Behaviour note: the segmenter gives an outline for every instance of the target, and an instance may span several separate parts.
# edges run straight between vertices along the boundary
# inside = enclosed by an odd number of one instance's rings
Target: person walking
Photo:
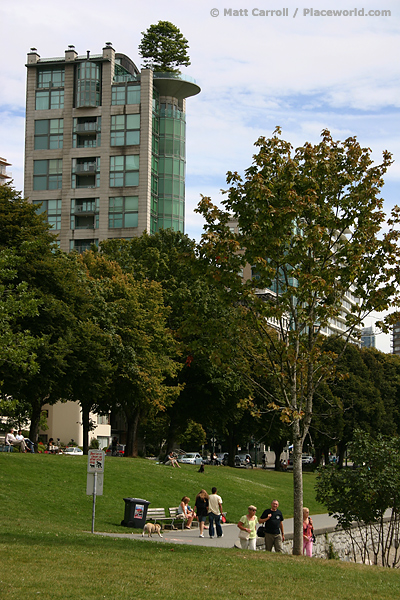
[[[206,490],[202,489],[197,495],[195,501],[195,509],[199,525],[200,534],[199,537],[204,538],[204,531],[205,523],[208,512],[209,500],[209,496]]]
[[[253,505],[248,506],[248,511],[247,515],[242,516],[237,526],[240,530],[239,535],[240,544],[242,549],[256,550],[257,533],[257,529],[258,519],[256,515],[257,508]]]
[[[312,556],[313,546],[313,525],[312,520],[309,515],[309,510],[307,507],[303,507],[303,553],[310,557]]]
[[[216,493],[218,488],[214,487],[212,489],[212,493],[209,497],[209,510],[208,514],[209,518],[209,537],[212,538],[214,537],[214,523],[216,529],[217,537],[219,538],[223,537],[222,527],[221,526],[222,504],[222,498]]]
[[[265,551],[271,551],[273,547],[277,553],[278,552],[283,553],[283,546],[282,544],[284,540],[283,515],[279,508],[279,503],[276,499],[272,501],[270,509],[266,509],[262,514],[259,523],[261,524],[265,523]]]

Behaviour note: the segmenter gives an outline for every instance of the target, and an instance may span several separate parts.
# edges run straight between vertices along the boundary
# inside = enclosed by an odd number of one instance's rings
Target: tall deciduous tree
[[[146,68],[150,68],[155,71],[165,72],[180,73],[178,66],[190,66],[190,59],[187,52],[188,48],[188,42],[177,27],[168,21],[161,21],[150,26],[146,32],[142,32],[143,37],[139,47],[139,53],[141,57],[145,59],[143,66]]]
[[[144,415],[164,411],[174,400],[180,390],[180,386],[167,383],[174,380],[180,368],[178,363],[175,359],[179,351],[177,344],[167,325],[167,315],[169,311],[164,305],[161,285],[152,281],[137,282],[129,273],[124,273],[117,263],[109,261],[106,257],[87,252],[83,258],[90,275],[98,280],[101,285],[101,293],[105,306],[103,312],[98,314],[98,323],[111,337],[111,349],[112,375],[108,390],[111,404],[123,412],[127,425],[127,433],[126,456],[137,456],[137,433],[139,424]]]
[[[202,198],[197,210],[205,217],[206,225],[200,249],[213,277],[221,283],[221,297],[230,302],[242,302],[253,316],[256,328],[265,345],[264,370],[273,376],[278,389],[270,404],[280,412],[284,421],[291,425],[294,451],[294,554],[302,554],[302,448],[312,420],[314,397],[321,383],[331,376],[338,356],[322,349],[322,337],[334,319],[342,323],[339,336],[347,340],[352,339],[357,328],[372,310],[382,311],[400,302],[396,286],[399,259],[398,234],[399,209],[394,208],[387,230],[383,231],[385,216],[380,195],[384,174],[391,163],[391,155],[384,151],[381,165],[373,165],[369,149],[361,147],[353,136],[342,142],[334,142],[328,130],[322,131],[322,141],[316,145],[308,143],[294,151],[289,142],[280,139],[279,128],[270,139],[260,138],[256,144],[259,150],[243,178],[236,172],[229,172],[227,178],[230,187],[220,209],[208,198]],[[252,276],[243,282],[240,271],[247,265],[252,267]],[[360,302],[349,303],[345,296],[351,292]],[[232,232],[232,219],[238,223],[237,234]],[[278,330],[279,336],[271,334],[271,322]]]
[[[64,255],[58,252],[54,243],[56,236],[50,233],[50,227],[43,215],[38,215],[34,206],[10,186],[0,186],[0,250],[12,250],[14,257],[14,275],[13,284],[29,290],[34,296],[37,310],[21,311],[15,324],[19,331],[29,332],[29,336],[36,340],[35,349],[35,363],[38,368],[31,370],[23,370],[16,364],[0,365],[0,377],[3,381],[3,392],[5,396],[14,398],[29,412],[31,424],[30,429],[30,438],[36,442],[42,406],[46,403],[53,403],[62,397],[62,380],[65,373],[66,361],[69,352],[70,328],[73,318],[74,290],[80,289],[72,284],[75,274]]]

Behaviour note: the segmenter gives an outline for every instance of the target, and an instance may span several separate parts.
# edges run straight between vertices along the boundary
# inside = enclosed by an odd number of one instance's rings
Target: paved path
[[[215,547],[232,548],[238,540],[238,534],[239,530],[236,524],[222,524],[224,537],[210,539],[208,533],[208,529],[204,531],[205,538],[199,538],[199,529],[196,527],[189,530],[184,529],[170,530],[164,530],[162,539],[157,535],[150,538],[144,537],[140,534],[133,534],[128,531],[123,533],[107,533],[95,532],[96,535],[112,537],[127,538],[139,540],[148,540],[178,544],[184,544],[200,546]],[[338,521],[326,514],[320,515],[312,515],[315,531],[328,527],[334,527]],[[293,534],[293,519],[284,519],[284,528],[285,534]]]

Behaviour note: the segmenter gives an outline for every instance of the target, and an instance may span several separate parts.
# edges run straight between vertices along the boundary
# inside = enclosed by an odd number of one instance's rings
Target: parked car
[[[248,454],[237,454],[239,455],[235,455],[235,467],[241,467],[252,468],[253,466],[252,459],[251,461],[251,456]]]
[[[106,456],[124,456],[126,446],[121,444],[117,444],[116,448],[114,452],[114,453],[111,445],[107,448],[106,452]]]
[[[302,458],[302,465],[310,465],[314,463],[314,457],[310,455],[303,455]],[[288,465],[291,466],[293,466],[293,457],[290,457],[288,461]]]
[[[63,452],[63,454],[70,455],[75,455],[75,456],[79,455],[83,455],[83,451],[78,447],[73,447],[67,447]]]
[[[178,462],[186,464],[190,464],[199,465],[203,464],[203,460],[199,452],[190,452],[185,454],[184,454],[178,458]]]

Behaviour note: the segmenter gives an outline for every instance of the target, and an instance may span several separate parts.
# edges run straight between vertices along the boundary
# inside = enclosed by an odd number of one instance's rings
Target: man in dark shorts
[[[264,511],[259,520],[260,524],[265,524],[265,550],[271,552],[273,547],[276,552],[283,552],[283,547],[282,543],[284,540],[283,517],[282,513],[278,508],[280,503],[276,500],[273,500],[271,504],[271,508]]]

